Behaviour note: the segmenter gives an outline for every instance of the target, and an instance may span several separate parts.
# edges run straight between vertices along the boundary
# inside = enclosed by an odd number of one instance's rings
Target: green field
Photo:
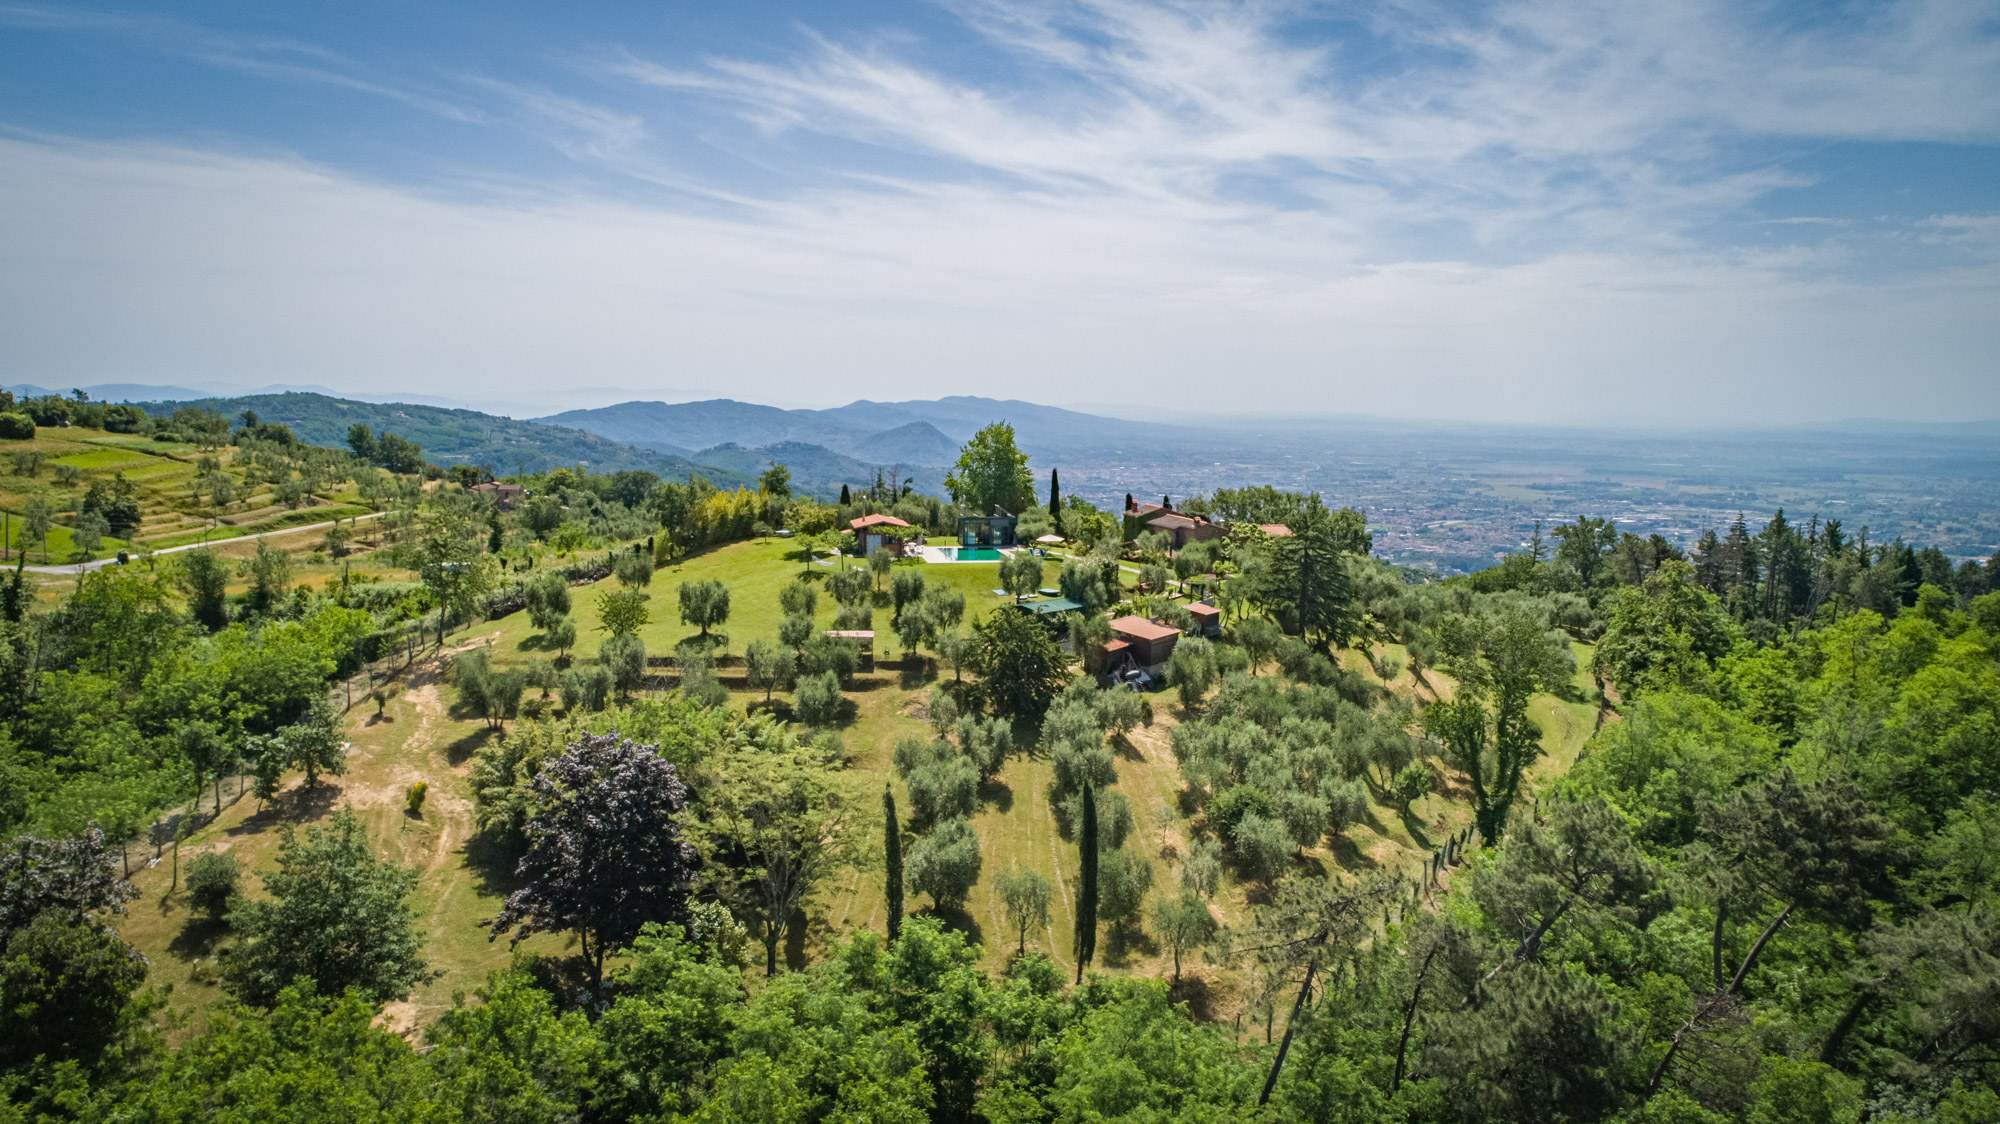
[[[478,921],[493,914],[510,886],[506,865],[483,850],[472,830],[472,803],[466,780],[475,754],[493,735],[480,720],[454,713],[452,689],[439,680],[444,663],[433,655],[395,685],[380,721],[361,699],[346,719],[355,748],[348,773],[308,795],[296,784],[284,797],[284,816],[245,798],[187,842],[182,859],[205,848],[227,848],[255,869],[269,866],[279,823],[349,805],[364,816],[381,848],[417,869],[424,881],[418,895],[431,958],[445,975],[388,1011],[399,1025],[421,1025],[510,959],[507,943],[489,943]],[[983,871],[965,912],[948,918],[985,942],[988,968],[999,971],[1013,938],[992,888],[996,874],[1015,864],[1045,873],[1059,886],[1051,925],[1029,940],[1059,963],[1073,966],[1070,944],[1077,849],[1060,835],[1049,805],[1050,768],[1038,751],[1019,750],[983,795],[974,823],[982,841]],[[720,674],[737,709],[762,701],[745,684],[739,655],[748,641],[775,636],[780,620],[778,590],[806,570],[791,543],[764,538],[709,550],[658,571],[650,588],[652,618],[640,634],[652,656],[671,654],[674,642],[695,632],[677,619],[675,589],[679,582],[716,577],[731,589],[727,652]],[[875,827],[865,853],[880,848],[873,800],[887,782],[906,800],[889,764],[891,746],[900,737],[928,737],[921,706],[937,674],[923,657],[905,657],[888,630],[888,609],[876,609],[875,668],[858,674],[848,694],[856,709],[841,731],[849,756],[852,793]],[[1167,733],[1182,716],[1172,693],[1149,695],[1154,717],[1117,743],[1119,785],[1136,815],[1132,847],[1154,863],[1156,894],[1173,884],[1172,858],[1187,844],[1188,822],[1178,810],[1181,783]],[[1470,820],[1464,792],[1449,782],[1442,792],[1419,801],[1409,817],[1376,805],[1367,821],[1300,860],[1329,872],[1416,871],[1435,844]],[[154,981],[173,984],[172,1004],[192,1013],[219,996],[201,929],[191,928],[184,900],[165,894],[173,875],[165,862],[136,877],[142,896],[120,928],[152,960]],[[821,888],[810,907],[811,936],[790,954],[797,963],[844,929],[881,929],[883,902],[879,864],[843,872]],[[1544,697],[1534,704],[1549,752],[1534,773],[1543,782],[1567,768],[1595,726],[1594,707]],[[498,667],[546,659],[525,614],[519,612],[452,635],[449,650],[487,645]],[[926,577],[966,593],[968,624],[1001,604],[996,564],[928,565],[911,561]],[[1189,962],[1187,993],[1208,1017],[1231,1018],[1242,1008],[1241,977],[1231,968]],[[1161,977],[1171,969],[1165,953],[1142,932],[1100,941],[1099,967]],[[584,666],[596,660],[597,595],[617,587],[609,580],[572,589],[580,641],[572,654]],[[1244,917],[1257,887],[1229,880],[1216,903],[1225,921]],[[432,792],[421,818],[402,812],[403,789],[421,778]],[[1405,672],[1388,686],[1400,692],[1423,691]],[[553,952],[566,947],[558,938],[538,938],[529,948]],[[819,618],[829,623],[835,608],[823,594]],[[1348,667],[1367,669],[1361,653],[1347,653]],[[1448,693],[1451,685],[1432,671],[1430,681]],[[332,567],[306,567],[308,581]],[[929,906],[920,894],[909,907]]]

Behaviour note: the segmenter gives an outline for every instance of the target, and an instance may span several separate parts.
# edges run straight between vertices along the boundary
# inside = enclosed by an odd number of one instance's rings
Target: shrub
[[[413,783],[406,788],[406,809],[411,815],[421,816],[422,810],[427,794],[427,782],[420,780]]]
[[[1392,783],[1391,792],[1402,810],[1407,812],[1412,804],[1433,790],[1434,777],[1428,766],[1418,761],[1412,761],[1397,773]]]
[[[905,861],[911,889],[929,894],[940,908],[959,908],[977,880],[981,866],[979,839],[968,820],[959,817],[943,824],[912,846]]]
[[[1207,811],[1208,822],[1219,837],[1226,841],[1234,842],[1241,821],[1249,814],[1271,816],[1273,808],[1269,795],[1261,789],[1251,785],[1237,784],[1212,801]]]
[[[838,683],[852,676],[859,666],[859,657],[854,645],[848,641],[819,634],[806,640],[801,653],[801,674],[810,678],[832,673]]]
[[[954,752],[950,756],[921,765],[909,771],[905,778],[911,805],[911,823],[918,826],[971,815],[977,808],[980,777],[972,762]]]
[[[33,420],[25,414],[10,412],[0,413],[0,439],[26,440],[34,438],[36,430]]]
[[[608,669],[598,666],[586,669],[572,668],[563,674],[559,688],[563,706],[570,713],[602,711],[607,704],[613,688],[612,676]]]
[[[1051,763],[1057,792],[1064,795],[1077,791],[1085,782],[1098,786],[1114,783],[1116,774],[1115,761],[1111,749],[1103,744],[1083,745],[1070,741],[1056,743],[1051,756]]]
[[[1098,919],[1117,927],[1124,927],[1137,919],[1153,881],[1153,867],[1142,856],[1120,849],[1101,849],[1098,864]]]
[[[646,650],[643,642],[635,636],[613,636],[601,644],[599,653],[600,667],[608,672],[616,689],[627,693],[638,688],[644,679],[646,667]]]
[[[831,726],[838,722],[844,700],[841,694],[839,676],[831,670],[815,675],[811,675],[801,680],[795,694],[794,713],[797,720],[809,726]]]
[[[1093,790],[1096,805],[1100,847],[1105,848],[1121,848],[1134,826],[1134,818],[1127,798],[1121,794],[1093,783]],[[1080,791],[1054,805],[1053,809],[1065,834],[1074,832],[1081,823],[1082,799]]]
[[[241,867],[235,858],[225,853],[208,853],[195,858],[188,867],[186,881],[189,898],[194,909],[215,920],[221,920],[232,907],[239,892]]]
[[[620,554],[613,565],[614,573],[621,586],[628,588],[644,587],[651,583],[654,573],[653,559],[649,556],[637,553]]]
[[[1234,843],[1237,856],[1248,874],[1263,881],[1272,881],[1283,871],[1293,852],[1294,843],[1283,821],[1250,811],[1238,822]]]

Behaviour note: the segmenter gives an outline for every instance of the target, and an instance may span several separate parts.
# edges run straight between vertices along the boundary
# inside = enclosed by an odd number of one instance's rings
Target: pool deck
[[[944,564],[974,564],[982,562],[990,563],[998,560],[994,558],[976,559],[960,559],[952,556],[951,551],[958,548],[924,545],[913,548],[913,552],[927,563]],[[989,548],[974,548],[976,549],[995,549],[1003,556],[1012,554],[1022,548]]]

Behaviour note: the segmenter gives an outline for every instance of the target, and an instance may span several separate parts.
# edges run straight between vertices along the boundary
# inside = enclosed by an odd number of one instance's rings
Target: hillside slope
[[[872,483],[879,465],[836,453],[822,446],[798,442],[783,442],[751,449],[732,443],[701,450],[693,456],[698,463],[756,476],[773,462],[787,466],[791,474],[791,485],[795,494],[829,500],[838,494],[842,485],[865,486]],[[891,471],[899,471],[898,480],[909,479],[920,494],[943,495],[941,468],[883,465],[885,479]]]
[[[152,414],[165,416],[181,405],[206,406],[233,418],[245,410],[254,410],[262,420],[283,422],[308,443],[344,448],[348,429],[359,421],[379,432],[394,432],[419,444],[428,460],[447,465],[462,463],[486,465],[499,475],[582,463],[596,471],[645,469],[673,479],[697,472],[723,488],[754,484],[754,476],[705,467],[683,457],[635,447],[582,430],[537,422],[510,419],[473,411],[403,403],[375,404],[306,392],[140,404]]]

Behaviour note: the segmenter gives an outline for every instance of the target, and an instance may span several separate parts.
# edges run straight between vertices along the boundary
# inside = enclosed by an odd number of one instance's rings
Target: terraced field
[[[130,538],[104,537],[95,556],[102,557],[122,550],[135,553],[210,539],[272,531],[361,514],[373,509],[357,501],[349,484],[304,497],[296,508],[280,502],[268,480],[248,486],[234,448],[205,451],[188,444],[156,442],[142,437],[78,428],[41,428],[32,441],[0,441],[0,511],[7,513],[5,550],[9,555],[27,545],[33,562],[63,563],[71,560],[76,548],[71,532],[77,508],[93,481],[121,476],[135,488],[142,520]],[[26,507],[39,494],[57,511],[45,545],[26,541],[21,520]],[[228,477],[236,498],[219,509],[208,501],[213,492],[206,486],[203,458],[213,458],[212,472]]]

